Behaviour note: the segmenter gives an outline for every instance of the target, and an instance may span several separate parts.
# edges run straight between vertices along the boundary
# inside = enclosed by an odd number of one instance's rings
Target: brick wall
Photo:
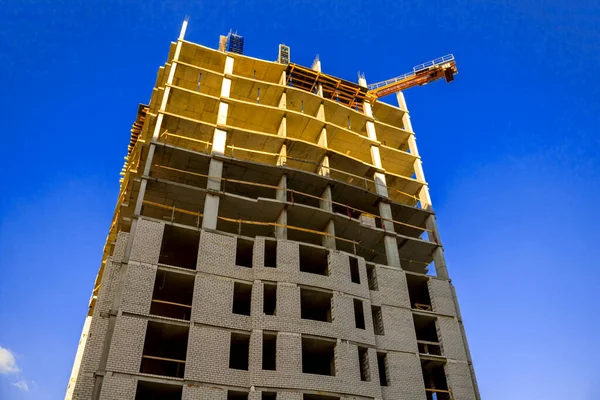
[[[448,384],[456,400],[475,400],[476,398],[470,371],[469,366],[466,362],[453,361],[449,360],[446,366],[446,373]]]
[[[134,376],[118,375],[107,374],[104,378],[100,395],[100,400],[134,400],[137,382]]]
[[[429,292],[432,305],[433,311],[437,313],[452,316],[456,316],[456,311],[450,286],[450,282],[432,277],[428,281]]]
[[[387,387],[382,387],[383,399],[388,400],[426,400],[426,397],[420,361],[417,355],[413,354],[392,352],[388,352],[387,358],[389,369],[390,379]]]
[[[411,311],[406,309],[387,306],[383,305],[382,311],[384,331],[384,335],[380,335],[376,336],[377,347],[383,349],[416,353],[418,351],[413,320]]]
[[[441,342],[442,353],[446,358],[464,361],[467,360],[464,344],[458,321],[454,318],[446,317],[439,317],[436,322],[436,327],[439,341]]]
[[[146,315],[149,313],[150,309],[156,275],[157,266],[133,261],[130,261],[125,268],[125,275],[123,285],[121,308],[123,311],[137,314]]]
[[[243,370],[229,369],[229,353],[231,333],[226,330],[196,325],[190,327],[186,360],[185,379],[196,381],[227,385],[234,383],[238,386],[245,387],[249,387],[249,372]]]
[[[114,371],[132,373],[138,373],[140,370],[141,359],[145,338],[147,323],[146,319],[121,315],[117,317],[111,343],[107,364],[107,370]]]
[[[141,218],[137,220],[137,224],[130,255],[130,260],[141,262],[154,265],[158,264],[164,229],[164,223],[147,220]]]

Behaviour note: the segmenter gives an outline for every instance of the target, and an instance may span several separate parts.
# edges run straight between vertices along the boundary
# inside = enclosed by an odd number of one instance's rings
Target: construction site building
[[[123,171],[120,193],[68,386],[66,399],[339,400],[343,399],[416,400],[438,399],[471,400],[480,399],[454,288],[450,282],[429,193],[403,93],[397,92],[398,107],[368,98],[365,78],[354,84],[323,73],[318,58],[310,69],[289,63],[289,49],[283,48],[279,62],[256,59],[231,50],[244,48],[238,34],[235,43],[214,50],[185,40],[186,20],[177,41],[171,44],[167,62],[160,68],[149,104],[139,106]]]

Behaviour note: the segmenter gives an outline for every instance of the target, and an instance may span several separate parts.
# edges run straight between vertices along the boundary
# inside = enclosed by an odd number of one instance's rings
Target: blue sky
[[[598,298],[595,294],[600,276],[598,268],[600,183],[600,4],[596,1],[534,1],[530,0],[425,2],[421,1],[343,2],[229,1],[226,6],[208,2],[24,1],[0,0],[0,55],[3,183],[0,201],[0,393],[2,399],[55,399],[63,397],[118,191],[118,180],[138,102],[148,101],[158,68],[166,59],[170,41],[176,40],[184,15],[191,15],[187,39],[216,48],[219,35],[235,29],[246,38],[246,55],[275,60],[279,42],[290,46],[292,61],[309,66],[318,52],[324,71],[354,81],[359,69],[371,83],[409,71],[413,65],[454,52],[460,73],[452,84],[437,83],[405,92],[438,219],[451,277],[456,285],[482,396],[485,400],[554,399],[598,399]]]

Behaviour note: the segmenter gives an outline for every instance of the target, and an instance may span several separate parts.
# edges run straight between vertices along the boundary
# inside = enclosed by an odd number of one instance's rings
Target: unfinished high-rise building
[[[117,203],[67,391],[66,399],[339,400],[343,399],[420,400],[479,400],[479,396],[456,296],[447,271],[428,190],[402,89],[442,77],[450,81],[457,70],[452,56],[418,66],[409,74],[371,86],[361,76],[355,84],[324,73],[317,58],[310,69],[290,62],[290,49],[281,44],[276,62],[243,56],[243,37],[233,33],[222,37],[217,50],[184,40],[186,21],[177,42],[171,44],[167,62],[160,67],[149,105],[140,105],[132,131]],[[396,93],[398,108],[378,100],[379,96]]]

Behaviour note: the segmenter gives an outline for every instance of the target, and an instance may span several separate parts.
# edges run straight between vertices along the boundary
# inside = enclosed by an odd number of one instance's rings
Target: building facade
[[[421,163],[403,94],[398,94],[399,107],[364,100],[365,78],[354,84],[322,73],[319,59],[310,68],[252,58],[237,53],[207,48],[184,40],[186,21],[177,42],[171,44],[167,63],[160,68],[149,105],[140,105],[133,128],[117,205],[67,391],[66,399],[334,400],[339,399],[421,400],[432,399],[475,400],[479,395],[454,288],[450,282]]]

